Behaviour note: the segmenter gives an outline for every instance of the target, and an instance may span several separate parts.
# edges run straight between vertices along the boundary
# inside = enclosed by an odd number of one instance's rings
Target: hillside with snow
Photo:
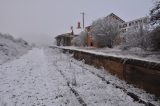
[[[4,63],[10,60],[12,60],[19,57],[20,56],[26,53],[31,47],[32,46],[29,46],[27,42],[21,39],[16,39],[11,36],[12,35],[1,34],[0,32],[0,64]]]

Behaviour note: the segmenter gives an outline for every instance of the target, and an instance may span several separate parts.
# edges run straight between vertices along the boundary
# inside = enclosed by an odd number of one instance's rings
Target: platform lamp
[[[73,26],[70,27],[71,31],[71,35],[74,35],[73,28]]]

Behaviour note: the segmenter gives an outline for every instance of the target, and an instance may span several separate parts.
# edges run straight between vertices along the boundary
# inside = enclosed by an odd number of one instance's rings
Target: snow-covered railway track
[[[67,78],[65,74],[63,72],[58,66],[57,63],[59,61],[55,60],[53,61],[52,61],[54,66],[55,66],[56,69],[65,80],[68,87],[71,92],[72,92],[79,103],[79,104],[83,106],[87,106],[87,104],[84,100],[80,95],[72,86],[74,86]]]
[[[83,99],[84,98],[80,97],[79,93],[70,85],[73,85],[69,82],[71,81],[68,81],[66,77],[61,70],[58,70],[62,76],[66,81],[67,85],[70,89],[70,90],[75,96],[79,103],[83,106],[87,106],[87,105]]]
[[[80,105],[85,106],[106,106],[104,105],[111,106],[159,106],[159,99],[158,101],[154,100],[154,96],[146,93],[144,91],[127,84],[123,81],[114,76],[111,75],[105,71],[100,69],[97,69],[92,66],[87,65],[82,61],[78,61],[72,58],[73,57],[69,54],[63,54],[61,50],[60,52],[58,49],[51,50],[51,53],[49,53],[49,61],[51,58],[52,64],[56,69],[55,70],[60,72],[61,73],[61,77],[63,77],[66,87],[69,88],[70,93],[73,95],[73,99]],[[82,100],[84,101],[82,103],[81,99]],[[79,98],[80,96],[80,99],[76,99]]]
[[[129,96],[135,101],[143,104],[147,106],[155,106],[155,105],[151,103],[141,99],[139,96],[131,92],[128,92],[128,90],[120,86],[118,86],[118,85],[107,80],[102,76],[96,73],[91,71],[87,68],[82,65],[78,64],[77,63],[72,61],[73,64],[74,62],[74,64],[84,68],[86,70],[99,78],[104,82],[107,84],[109,84],[118,89],[120,89]]]

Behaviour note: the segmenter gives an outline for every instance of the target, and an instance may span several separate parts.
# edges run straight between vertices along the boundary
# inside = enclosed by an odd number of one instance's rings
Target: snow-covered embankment
[[[26,41],[25,41],[21,39],[16,39],[9,35],[0,34],[0,64],[2,64],[8,61],[16,58],[24,54],[31,48]]]

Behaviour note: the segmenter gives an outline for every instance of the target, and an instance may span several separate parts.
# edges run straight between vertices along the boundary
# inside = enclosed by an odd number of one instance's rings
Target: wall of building
[[[71,43],[72,39],[77,35],[72,35],[72,33],[67,33],[69,34],[64,34],[60,35],[55,38],[57,43],[57,46],[71,46],[72,44]]]
[[[144,28],[148,28],[147,27],[149,23],[149,17],[147,16],[148,17],[143,17],[138,19],[127,22],[124,23],[120,25],[121,32],[124,33],[128,31],[136,31],[140,29],[140,27]]]

